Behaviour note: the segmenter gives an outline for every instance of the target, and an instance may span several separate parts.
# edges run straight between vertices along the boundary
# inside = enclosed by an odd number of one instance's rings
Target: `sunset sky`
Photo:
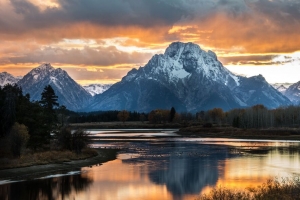
[[[154,54],[163,53],[166,47],[173,41],[196,42],[202,49],[215,51],[223,65],[233,72],[247,76],[262,74],[271,83],[295,82],[300,81],[300,0],[294,0],[0,0],[0,72],[6,71],[16,76],[23,76],[32,69],[45,62],[50,63],[56,68],[60,67],[68,72],[70,76],[81,84],[98,83],[113,83],[120,80],[130,69],[145,65]]]

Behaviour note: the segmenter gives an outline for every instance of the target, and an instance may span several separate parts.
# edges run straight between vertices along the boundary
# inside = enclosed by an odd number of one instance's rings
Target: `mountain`
[[[271,84],[274,88],[283,94],[284,94],[288,87],[289,87],[294,83],[273,83],[275,84]]]
[[[166,50],[164,54],[157,55],[153,56],[145,66],[138,69],[133,69],[119,82],[111,86],[108,90],[101,94],[96,95],[92,103],[86,108],[88,111],[105,110],[119,110],[123,109],[143,112],[147,112],[158,108],[169,109],[173,106],[179,111],[185,111],[194,112],[211,109],[215,107],[219,107],[225,110],[236,108],[252,106],[258,104],[263,104],[271,109],[283,105],[288,105],[292,103],[288,99],[266,82],[266,80],[260,75],[248,78],[236,75],[231,72],[227,69],[219,62],[215,53],[211,51],[206,52],[197,45],[192,43],[173,42]]]
[[[112,84],[89,84],[91,85],[83,86],[83,88],[93,96],[98,95],[96,94],[101,94],[112,86]]]
[[[59,68],[57,69],[53,68],[50,64],[43,64],[38,67],[33,69],[21,79],[18,83],[22,88],[24,94],[29,93],[32,100],[41,100],[41,94],[43,90],[46,85],[51,85],[55,92],[58,97],[58,101],[60,105],[64,105],[70,110],[76,111],[82,109],[89,102],[92,97],[85,89],[74,81],[67,73],[67,72]]]
[[[294,103],[292,104],[298,104],[296,105],[300,104],[300,81],[296,83],[295,83],[286,89],[288,90],[285,91],[285,95]]]
[[[18,77],[15,77],[12,75],[6,72],[2,72],[1,74],[0,72],[0,86],[3,86],[7,84],[15,84],[22,78]]]

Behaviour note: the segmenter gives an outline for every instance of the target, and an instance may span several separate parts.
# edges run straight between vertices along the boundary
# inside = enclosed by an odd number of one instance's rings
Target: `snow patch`
[[[229,75],[234,79],[235,83],[236,81],[237,86],[240,86],[239,77],[235,76],[232,74]]]
[[[83,88],[93,96],[98,95],[96,94],[101,94],[107,90],[113,85],[111,84],[90,84],[92,85],[83,86]]]

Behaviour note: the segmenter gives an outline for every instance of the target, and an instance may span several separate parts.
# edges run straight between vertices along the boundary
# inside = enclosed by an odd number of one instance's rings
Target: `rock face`
[[[83,88],[93,96],[98,95],[96,94],[101,94],[107,90],[113,85],[111,84],[89,84],[91,85],[83,86]]]
[[[294,84],[289,87],[288,88],[285,92],[285,94],[293,103],[294,104],[299,105],[300,101],[300,81]]]
[[[7,84],[11,84],[12,85],[17,83],[21,78],[22,77],[15,77],[12,75],[6,72],[2,72],[1,74],[0,72],[0,86],[3,86]]]
[[[24,94],[29,93],[32,100],[41,100],[41,94],[43,90],[46,85],[51,85],[55,92],[58,97],[58,101],[60,105],[64,105],[70,110],[77,111],[87,106],[92,97],[87,91],[73,80],[67,73],[67,72],[59,68],[57,69],[53,68],[50,64],[43,64],[38,67],[32,70],[21,79],[18,83],[19,86],[21,86]]]
[[[175,42],[170,45],[163,54],[153,56],[145,66],[138,69],[133,69],[119,82],[111,86],[108,90],[101,94],[95,96],[94,100],[86,109],[87,111],[106,110],[119,110],[123,109],[135,111],[146,112],[159,108],[169,109],[173,106],[179,111],[184,111],[195,112],[219,107],[225,110],[236,108],[252,106],[256,104],[263,104],[271,109],[283,105],[288,105],[291,103],[288,99],[266,82],[266,81],[261,75],[247,78],[233,74],[228,70],[219,62],[215,53],[211,51],[206,52],[197,45],[192,43],[187,43]]]

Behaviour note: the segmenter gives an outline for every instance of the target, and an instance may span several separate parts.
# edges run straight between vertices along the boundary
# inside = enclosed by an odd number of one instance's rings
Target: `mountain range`
[[[29,93],[32,100],[40,100],[42,91],[45,86],[50,84],[58,97],[60,105],[65,105],[68,109],[77,111],[120,110],[124,109],[133,111],[146,112],[159,108],[165,109],[169,109],[173,106],[178,111],[185,111],[194,112],[211,109],[217,107],[227,110],[252,106],[258,104],[263,104],[269,108],[274,108],[289,105],[292,103],[298,103],[300,99],[300,82],[290,86],[282,85],[271,85],[260,75],[247,78],[233,73],[223,66],[214,52],[202,50],[197,44],[189,43],[173,42],[166,50],[164,54],[154,55],[145,66],[138,69],[133,69],[119,82],[112,85],[94,84],[82,87],[78,84],[63,70],[59,68],[55,69],[49,63],[43,64],[38,67],[33,69],[21,79],[14,77],[6,72],[0,73],[0,86],[10,83],[16,83],[22,87],[24,93]]]
[[[175,42],[170,45],[163,54],[153,56],[145,66],[138,69],[133,69],[119,82],[115,84],[108,90],[101,94],[95,96],[92,102],[87,108],[88,111],[120,109],[135,110],[142,112],[146,112],[157,108],[161,108],[165,109],[173,106],[180,111],[184,111],[195,112],[201,110],[207,110],[215,107],[219,107],[225,110],[244,107],[252,106],[256,104],[263,104],[270,108],[275,108],[282,105],[287,105],[291,104],[290,100],[275,89],[260,75],[248,78],[236,75],[228,70],[219,62],[215,53],[211,51],[206,52],[197,45],[192,43],[187,43]]]

